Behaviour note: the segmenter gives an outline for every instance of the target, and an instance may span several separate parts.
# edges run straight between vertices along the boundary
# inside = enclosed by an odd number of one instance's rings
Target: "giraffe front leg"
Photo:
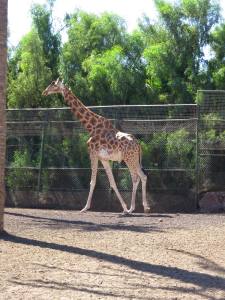
[[[87,202],[85,206],[81,211],[82,212],[84,212],[91,208],[91,202],[93,194],[94,189],[96,184],[97,171],[98,167],[98,158],[93,155],[91,155],[91,166],[92,172],[90,185],[90,189]]]
[[[108,161],[105,161],[101,160],[102,163],[104,167],[110,183],[111,189],[112,187],[115,192],[120,202],[123,209],[123,213],[128,213],[128,210],[126,204],[123,199],[120,193],[119,192],[117,187],[115,181],[110,165]]]

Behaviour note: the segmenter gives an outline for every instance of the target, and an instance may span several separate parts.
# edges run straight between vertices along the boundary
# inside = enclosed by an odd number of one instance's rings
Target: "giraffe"
[[[142,184],[142,200],[145,213],[146,212],[150,212],[150,208],[147,202],[146,195],[146,187],[147,177],[144,173],[141,166],[141,148],[137,140],[133,135],[119,131],[112,124],[110,120],[93,112],[89,109],[73,94],[71,90],[58,79],[52,82],[43,92],[42,95],[46,96],[57,93],[62,94],[66,103],[70,106],[72,112],[90,134],[90,138],[87,142],[91,164],[91,171],[92,169],[89,194],[86,205],[80,212],[84,212],[90,209],[93,193],[96,183],[98,164],[99,160],[100,160],[107,174],[111,188],[114,190],[121,204],[124,213],[132,213],[135,209],[135,199],[137,190],[140,180]],[[122,197],[117,187],[111,168],[109,161],[125,162],[130,172],[133,185],[130,210],[128,210],[127,206]]]

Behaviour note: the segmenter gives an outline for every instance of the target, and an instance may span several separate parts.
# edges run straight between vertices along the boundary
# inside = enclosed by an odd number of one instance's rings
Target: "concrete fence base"
[[[39,193],[32,191],[8,191],[7,193],[6,206],[10,207],[33,208],[58,209],[80,210],[85,206],[88,195],[88,191],[51,191]],[[194,212],[196,209],[196,204],[195,195],[193,192],[176,194],[164,192],[165,193],[153,192],[147,196],[151,208],[151,212],[160,213],[185,212]],[[101,190],[97,190],[94,192],[91,209],[98,211],[102,211],[121,212],[122,210],[120,203],[116,196],[112,191]],[[143,212],[143,208],[141,198],[141,194],[140,190],[137,194],[136,207],[136,212]],[[131,193],[132,192],[124,191],[121,193],[128,207],[130,207]]]

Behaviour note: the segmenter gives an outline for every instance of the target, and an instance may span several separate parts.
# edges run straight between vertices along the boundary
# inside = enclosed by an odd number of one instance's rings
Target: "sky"
[[[131,0],[56,0],[54,7],[54,12],[53,14],[54,18],[58,24],[62,24],[65,14],[73,12],[78,8],[91,13],[99,14],[106,11],[115,13],[122,17],[126,21],[127,25],[128,31],[132,31],[137,25],[138,18],[140,18],[145,13],[152,19],[156,19],[156,10],[154,6],[153,0],[137,0],[139,1]],[[46,3],[46,0],[24,0],[20,1],[16,0],[8,0],[8,5],[9,33],[9,41],[10,45],[16,46],[22,36],[26,34],[30,30],[31,20],[29,12],[32,3],[38,3],[42,4]]]
[[[91,13],[99,14],[105,11],[115,13],[122,17],[126,21],[128,30],[131,31],[137,27],[138,19],[142,17],[144,13],[153,20],[157,19],[157,15],[153,0],[80,0],[56,0],[53,14],[54,18],[60,29],[60,24],[63,24],[63,19],[66,13],[70,13],[75,11],[78,8]],[[32,3],[37,3],[42,4],[46,3],[46,0],[8,0],[9,35],[9,42],[10,46],[16,46],[20,40],[22,36],[29,32],[31,24],[30,11]],[[220,4],[222,8],[222,13],[225,17],[225,0],[220,0]]]

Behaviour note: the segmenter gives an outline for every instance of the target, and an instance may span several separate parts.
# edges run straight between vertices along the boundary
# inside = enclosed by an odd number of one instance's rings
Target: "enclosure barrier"
[[[224,105],[225,91],[198,91],[198,104],[173,104],[169,105],[107,106],[89,107],[95,112],[110,119],[119,130],[133,134],[140,140],[143,154],[142,163],[148,175],[147,188],[147,195],[153,212],[192,211],[196,209],[199,196],[205,191],[223,189],[225,149],[225,112]],[[69,108],[54,108],[50,109],[7,109],[7,158],[6,169],[7,205],[26,207],[36,207],[74,209],[79,209],[85,204],[89,189],[89,184],[91,171],[86,142],[89,137],[79,122],[73,116]],[[119,203],[109,186],[108,180],[100,163],[99,168],[95,193],[93,199],[93,209],[116,211],[121,210]],[[132,187],[129,173],[125,165],[114,162],[112,165],[113,171],[118,187],[126,201],[130,202]],[[141,211],[141,191],[139,186],[138,195],[138,210]]]

